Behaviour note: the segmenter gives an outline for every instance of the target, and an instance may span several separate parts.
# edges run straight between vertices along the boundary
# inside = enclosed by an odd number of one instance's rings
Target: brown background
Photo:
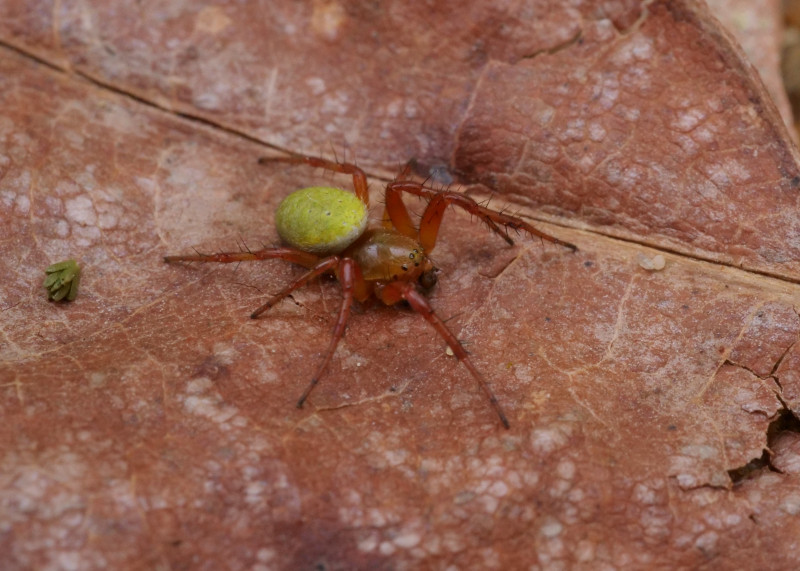
[[[797,568],[800,564],[800,440],[794,415],[800,408],[798,154],[771,96],[728,32],[702,7],[690,1],[443,3],[258,2],[7,0],[0,2],[0,387],[0,553],[8,569],[218,569],[489,568],[508,569]],[[290,190],[332,178],[303,167],[257,166],[256,157],[281,150],[352,157],[371,174],[376,205],[384,182],[412,159],[420,175],[460,181],[467,192],[535,219],[542,229],[580,246],[577,254],[521,236],[511,249],[462,213],[448,213],[434,258],[443,271],[430,301],[467,347],[509,414],[512,428],[504,431],[483,395],[422,319],[400,308],[357,310],[329,371],[303,410],[293,408],[327,344],[341,293],[332,281],[311,285],[254,322],[247,315],[298,272],[278,262],[224,266],[165,266],[162,255],[274,242],[273,211]],[[85,273],[79,298],[71,304],[48,303],[41,285],[46,265],[70,257],[79,258]],[[761,37],[753,51],[774,55],[778,2],[772,2],[745,38]],[[776,94],[780,88],[768,56],[761,72]],[[656,254],[667,259],[662,271],[644,269]]]

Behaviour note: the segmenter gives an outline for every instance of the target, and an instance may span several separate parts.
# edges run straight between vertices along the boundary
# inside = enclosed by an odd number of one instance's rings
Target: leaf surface
[[[663,2],[531,2],[504,6],[389,2],[355,7],[334,2],[202,5],[195,2],[4,2],[0,7],[0,244],[5,285],[0,296],[0,328],[2,553],[17,568],[435,568],[599,568],[796,567],[799,555],[784,546],[798,535],[797,411],[800,406],[798,153],[763,85],[718,23],[695,2]],[[579,246],[577,253],[520,235],[510,248],[463,213],[448,212],[433,256],[442,273],[430,300],[492,384],[512,424],[504,431],[483,393],[422,318],[406,309],[374,306],[357,309],[330,368],[302,411],[294,407],[327,345],[341,297],[338,285],[324,280],[295,294],[258,321],[247,316],[299,272],[280,261],[223,266],[166,266],[162,255],[254,247],[277,242],[272,215],[283,197],[298,187],[349,181],[303,167],[256,164],[257,157],[282,150],[353,158],[370,173],[374,214],[379,217],[382,187],[408,161],[437,184],[455,180],[471,195],[531,218],[541,228]],[[81,289],[74,303],[48,303],[41,284],[47,265],[72,257],[82,263]]]

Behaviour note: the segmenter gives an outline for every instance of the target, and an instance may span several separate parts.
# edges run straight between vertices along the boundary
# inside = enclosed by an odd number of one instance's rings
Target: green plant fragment
[[[64,300],[69,301],[73,301],[77,296],[80,279],[80,275],[81,269],[75,260],[66,260],[48,266],[45,271],[46,277],[43,283],[43,287],[47,290],[49,299],[56,302]]]

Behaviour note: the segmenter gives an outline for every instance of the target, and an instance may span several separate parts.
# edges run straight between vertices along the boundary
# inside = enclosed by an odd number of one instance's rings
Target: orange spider
[[[506,229],[522,230],[575,251],[577,247],[538,230],[523,220],[482,206],[466,195],[449,190],[433,190],[418,182],[397,180],[386,185],[384,214],[381,225],[367,228],[369,201],[366,174],[358,167],[349,163],[340,163],[316,157],[298,155],[287,157],[262,157],[258,163],[280,162],[302,164],[352,176],[355,193],[332,187],[309,187],[294,192],[282,202],[276,214],[276,227],[286,247],[270,247],[259,250],[226,253],[165,256],[165,262],[208,262],[229,263],[255,260],[280,259],[302,266],[309,270],[250,314],[256,318],[293,292],[324,274],[333,273],[341,284],[343,297],[332,338],[323,359],[296,405],[301,408],[329,364],[338,344],[343,337],[353,301],[365,302],[373,296],[389,306],[405,301],[430,323],[472,375],[489,398],[504,427],[509,428],[509,422],[490,386],[471,361],[464,347],[436,314],[421,291],[430,289],[436,282],[436,269],[428,256],[434,249],[441,221],[448,206],[457,206],[478,217],[509,244],[514,245]],[[417,229],[414,225],[402,198],[404,192],[429,200]]]

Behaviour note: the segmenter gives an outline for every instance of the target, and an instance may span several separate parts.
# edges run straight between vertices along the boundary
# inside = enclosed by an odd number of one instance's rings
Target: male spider
[[[308,271],[271,298],[250,315],[256,318],[293,292],[324,274],[333,273],[341,284],[343,297],[332,338],[323,359],[296,405],[301,408],[329,364],[339,342],[343,336],[353,300],[364,302],[373,296],[389,306],[404,300],[430,323],[472,375],[489,398],[504,427],[510,428],[509,422],[490,386],[473,364],[463,346],[434,311],[420,290],[429,290],[436,282],[436,270],[428,255],[434,248],[444,212],[452,204],[478,217],[509,244],[513,245],[507,229],[521,230],[575,251],[577,247],[538,230],[522,219],[486,208],[467,196],[450,190],[434,190],[414,181],[396,180],[386,185],[384,216],[380,224],[367,228],[369,201],[366,173],[354,164],[336,162],[317,157],[293,155],[288,157],[262,157],[258,163],[280,162],[307,165],[353,176],[354,195],[342,189],[327,187],[310,187],[293,192],[281,203],[276,214],[276,227],[287,247],[270,247],[259,250],[226,253],[165,256],[165,262],[208,262],[229,263],[255,260],[280,259],[305,267]],[[428,200],[418,228],[414,226],[401,194],[408,193]]]

